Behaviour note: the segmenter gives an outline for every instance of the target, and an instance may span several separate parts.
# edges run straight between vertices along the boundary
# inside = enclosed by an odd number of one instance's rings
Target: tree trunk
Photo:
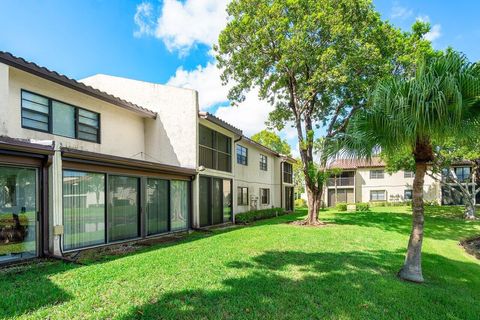
[[[424,218],[423,188],[424,184],[424,179],[427,168],[427,163],[423,161],[421,162],[416,162],[416,167],[415,176],[413,184],[413,203],[412,228],[405,260],[404,265],[398,274],[399,278],[409,281],[420,283],[424,281],[422,273],[421,258],[421,253],[423,240]]]
[[[311,188],[307,185],[306,187],[307,191],[308,213],[306,221],[305,219],[305,224],[310,225],[314,225],[319,224],[318,215],[319,215],[319,211],[321,207],[321,203],[322,191],[317,188]]]
[[[476,219],[475,212],[476,211],[474,202],[471,199],[469,202],[468,200],[465,206],[464,218],[468,220],[474,220]]]

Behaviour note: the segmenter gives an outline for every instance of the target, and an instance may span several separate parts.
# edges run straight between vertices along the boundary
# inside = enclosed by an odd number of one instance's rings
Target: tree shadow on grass
[[[271,251],[247,260],[228,263],[228,267],[238,270],[238,276],[224,280],[220,286],[172,292],[151,299],[150,303],[132,309],[121,319],[320,319],[324,318],[367,319],[427,319],[452,318],[473,319],[480,314],[480,306],[475,302],[480,290],[480,280],[470,275],[480,273],[479,264],[455,261],[438,255],[425,254],[424,259],[430,270],[426,277],[428,282],[422,286],[398,280],[395,275],[396,270],[403,260],[403,253],[382,251],[363,252],[310,253],[295,251]]]
[[[40,263],[34,263],[24,266],[15,266],[0,270],[0,319],[20,316],[24,314],[41,308],[60,304],[68,301],[72,298],[69,293],[60,288],[49,279],[51,275],[67,271],[79,267],[71,264],[44,261]]]
[[[410,235],[412,216],[408,213],[401,213],[397,212],[393,213],[385,212],[346,212],[336,214],[333,219],[328,221],[341,225],[353,225],[379,228],[383,230],[396,232],[407,235]],[[425,220],[425,237],[440,240],[453,240],[458,241],[464,238],[480,233],[480,222],[466,221],[462,219],[454,219],[435,216],[430,216],[426,213]]]

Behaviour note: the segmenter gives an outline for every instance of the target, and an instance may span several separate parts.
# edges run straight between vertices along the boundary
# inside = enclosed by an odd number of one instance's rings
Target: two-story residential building
[[[234,220],[234,214],[243,211],[246,202],[250,208],[261,208],[252,195],[268,194],[264,189],[269,189],[271,193],[263,203],[265,207],[280,206],[292,208],[284,193],[292,185],[287,182],[283,185],[283,167],[294,160],[251,142],[237,129],[210,115],[199,113],[197,91],[108,76],[96,76],[80,82],[4,52],[0,52],[0,264],[45,255],[58,256],[83,249],[154,237],[174,232],[183,232],[195,227],[217,224]],[[255,167],[252,159],[247,172],[236,174],[237,163],[236,148],[239,142],[248,144],[252,155],[258,150],[267,157],[267,174],[256,180],[248,180],[256,174],[261,176],[260,163]],[[248,188],[246,201],[243,197],[244,183]]]
[[[401,170],[394,173],[389,173],[385,171],[385,163],[379,158],[372,158],[371,160],[351,159],[338,159],[329,164],[330,169],[340,169],[340,173],[337,176],[329,178],[326,185],[325,192],[325,197],[326,205],[331,207],[340,202],[352,203],[365,202],[403,202],[412,200],[412,187],[415,173]],[[446,170],[441,176],[431,174],[431,172],[425,176],[424,191],[424,197],[425,201],[446,205],[454,205],[463,204],[463,200],[460,194],[452,191],[453,182],[451,187],[446,186],[445,184],[449,170]],[[452,168],[462,182],[473,184],[471,172],[471,165],[468,161],[455,164]],[[443,179],[443,183],[439,182]]]

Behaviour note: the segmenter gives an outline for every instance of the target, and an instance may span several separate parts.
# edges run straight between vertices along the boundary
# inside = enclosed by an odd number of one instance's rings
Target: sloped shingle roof
[[[153,111],[117,97],[77,81],[59,73],[38,65],[32,62],[27,61],[23,58],[17,57],[8,52],[0,51],[0,62],[10,66],[61,85],[98,99],[147,117],[155,118],[157,114]]]

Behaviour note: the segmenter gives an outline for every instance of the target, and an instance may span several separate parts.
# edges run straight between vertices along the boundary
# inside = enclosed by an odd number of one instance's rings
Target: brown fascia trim
[[[243,136],[243,132],[239,129],[233,126],[219,118],[207,112],[201,112],[203,111],[199,112],[199,117],[203,119],[205,119],[235,134],[241,136]]]
[[[256,146],[265,151],[278,157],[283,158],[290,163],[294,163],[297,161],[290,156],[281,154],[253,140],[244,135],[242,131],[210,113],[201,111],[198,116],[203,119],[207,120],[235,134],[239,136],[240,138],[234,142],[244,140]]]
[[[29,141],[7,137],[0,137],[0,149],[18,152],[31,153],[43,155],[50,155],[54,154],[54,150],[53,145],[45,145],[33,143]]]
[[[26,72],[61,85],[87,95],[114,105],[146,117],[155,119],[157,117],[157,113],[153,111],[137,105],[97,89],[55,72],[19,57],[17,57],[7,52],[0,51],[0,62],[15,68]]]
[[[196,176],[196,170],[182,167],[174,166],[152,162],[115,156],[67,148],[61,148],[63,159],[70,161],[85,161],[96,162],[100,164],[106,164],[122,168],[133,169],[139,169],[161,173],[174,173],[180,175],[193,177]]]

